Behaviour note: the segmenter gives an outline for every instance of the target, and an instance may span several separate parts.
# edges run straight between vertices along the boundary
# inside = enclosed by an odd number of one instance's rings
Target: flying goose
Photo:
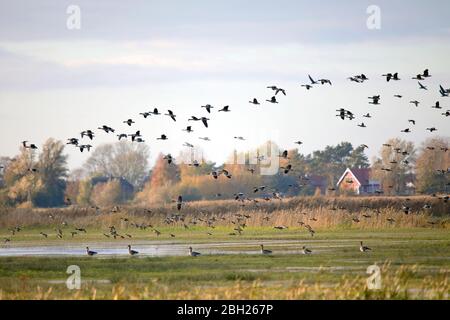
[[[429,74],[429,69],[425,69],[423,72],[422,76],[425,78],[430,77],[432,76]]]
[[[176,122],[176,116],[173,112],[172,110],[168,110],[168,113],[166,114],[165,115],[170,117],[172,120]]]
[[[104,125],[101,126],[103,127],[100,127],[97,129],[105,131],[106,133],[113,132],[114,134],[115,130],[114,129],[108,126]]]
[[[199,139],[206,141],[211,141],[209,137],[199,137]]]
[[[128,245],[128,250],[129,254],[133,256],[138,254],[140,252],[131,249],[131,245]]]
[[[276,95],[280,92],[281,92],[284,94],[282,95],[286,95],[286,93],[284,89],[280,88],[279,88],[276,86],[268,86],[267,88],[271,89],[275,91],[275,95]]]
[[[193,248],[191,247],[189,247],[189,256],[196,257],[201,255],[201,253],[193,251]]]
[[[152,113],[154,115],[161,115],[161,114],[158,110],[157,108],[154,108],[153,112],[149,112]]]
[[[91,147],[93,146],[89,144],[86,145],[80,145],[77,147],[81,150],[79,151],[82,152],[85,150],[83,149],[87,149],[88,153],[89,152]]]
[[[418,106],[420,102],[416,100],[415,100],[408,102],[415,105],[415,107],[419,107]]]
[[[128,120],[122,122],[125,123],[129,126],[130,126],[135,123],[132,119],[128,119]]]
[[[367,118],[371,118],[371,117],[370,113],[366,113],[368,114],[363,115],[363,117]]]
[[[442,97],[448,97],[450,93],[450,89],[444,89],[441,84],[440,87],[439,93],[440,93]]]
[[[121,133],[123,134],[118,134],[117,136],[119,141],[123,138],[127,139],[128,135],[126,134]]]
[[[66,140],[70,141],[65,144],[69,144],[77,146],[79,142],[79,139],[75,138],[70,138]]]
[[[426,90],[428,90],[427,87],[418,81],[419,87],[419,89]]]
[[[379,103],[380,97],[380,95],[375,95],[371,97],[369,97],[367,98],[373,100],[368,103],[370,104],[377,105],[381,104]]]
[[[397,81],[402,79],[398,78],[398,73],[393,73],[395,74],[389,73],[385,74],[384,74],[381,76],[386,77],[386,81],[389,82],[391,80],[393,80]]]
[[[260,105],[260,104],[256,98],[255,98],[251,101],[248,102],[255,105]]]
[[[438,101],[436,101],[435,105],[431,106],[431,108],[440,109],[442,109],[441,105],[440,107],[440,102]]]
[[[84,130],[86,131],[82,131],[80,134],[82,139],[85,135],[86,136],[91,140],[93,139],[94,135],[94,133],[90,130]]]
[[[142,113],[138,113],[141,115],[145,118],[146,118],[150,115],[152,114],[149,112],[144,112]]]
[[[211,119],[205,117],[201,117],[201,119],[200,119],[206,128],[208,128],[208,123],[207,121]]]
[[[140,130],[137,131],[133,134],[129,134],[128,137],[129,135],[132,139],[133,142],[134,140],[135,142],[136,138],[141,137]]]
[[[229,110],[229,106],[227,105],[228,106],[225,106],[221,109],[217,111],[219,112],[229,112],[232,110]]]
[[[182,145],[190,148],[194,148],[194,145],[191,144],[187,142],[186,142]]]
[[[309,74],[308,77],[311,83],[311,85],[318,84],[318,81],[313,80],[313,79]]]
[[[168,140],[167,136],[165,134],[161,134],[161,136],[156,139],[158,140]]]
[[[313,88],[313,86],[308,84],[302,84],[301,87],[305,87],[307,90],[311,90],[309,89]]]
[[[264,248],[263,244],[260,245],[261,249],[261,254],[266,255],[272,254],[272,251],[270,250],[264,249]]]
[[[331,86],[332,84],[330,80],[328,79],[319,79],[318,82],[319,82],[323,85],[325,84],[329,84]]]
[[[275,96],[272,96],[270,100],[268,99],[265,100],[271,103],[278,103]]]
[[[209,104],[204,105],[206,106],[201,106],[201,108],[205,108],[208,113],[210,113],[212,108],[215,108]]]

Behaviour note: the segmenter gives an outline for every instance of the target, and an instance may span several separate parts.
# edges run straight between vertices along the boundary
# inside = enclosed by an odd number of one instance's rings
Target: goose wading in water
[[[128,245],[128,248],[129,254],[133,256],[138,254],[139,252],[135,250],[133,250],[131,249],[131,245]]]
[[[90,250],[89,247],[86,247],[86,251],[88,256],[93,256],[97,254],[97,252],[93,251]]]
[[[202,255],[198,252],[193,251],[193,248],[191,247],[189,247],[189,256],[196,257]]]

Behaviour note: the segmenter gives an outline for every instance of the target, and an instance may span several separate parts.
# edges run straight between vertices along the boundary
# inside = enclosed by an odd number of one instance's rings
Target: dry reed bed
[[[256,203],[248,202],[243,203],[231,200],[202,201],[186,203],[181,212],[186,218],[186,222],[199,218],[209,219],[213,217],[217,218],[216,225],[230,225],[236,214],[247,215],[251,217],[245,221],[247,225],[252,227],[283,225],[289,227],[300,226],[300,221],[310,225],[314,228],[347,227],[370,228],[401,227],[450,227],[449,204],[435,197],[424,196],[407,198],[403,197],[352,197],[342,198],[320,197],[297,197],[268,201],[260,200]],[[68,224],[86,227],[100,227],[104,228],[111,225],[124,226],[120,218],[127,217],[130,221],[161,226],[167,216],[178,214],[174,204],[169,204],[164,206],[154,207],[121,206],[119,212],[112,212],[112,208],[104,208],[97,210],[93,208],[72,206],[67,208],[45,209],[1,209],[0,214],[0,228],[18,226],[35,226],[58,225],[64,222]],[[405,214],[400,208],[405,204],[412,209],[411,214]],[[423,209],[424,204],[432,204],[432,209]],[[270,216],[269,222],[263,219]],[[430,224],[431,221],[439,221],[435,224]],[[387,221],[389,217],[396,221]],[[177,224],[182,226],[181,222]]]

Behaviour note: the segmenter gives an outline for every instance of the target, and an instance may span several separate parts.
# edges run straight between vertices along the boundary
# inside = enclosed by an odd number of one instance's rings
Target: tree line
[[[204,158],[192,159],[192,152],[181,152],[170,164],[167,155],[159,154],[152,169],[149,165],[150,149],[144,144],[136,144],[124,141],[98,146],[81,167],[70,172],[67,165],[67,157],[64,153],[65,143],[49,138],[38,151],[21,147],[19,154],[12,158],[0,157],[0,205],[15,207],[54,207],[74,204],[78,205],[105,206],[126,203],[149,205],[168,203],[181,193],[186,201],[221,199],[229,199],[241,192],[249,196],[256,196],[255,187],[268,186],[258,190],[258,197],[271,194],[274,190],[286,196],[323,194],[321,190],[311,182],[315,176],[325,181],[327,194],[337,195],[336,184],[346,168],[371,168],[371,178],[380,181],[382,188],[379,193],[391,195],[403,195],[411,187],[418,193],[448,192],[450,159],[449,138],[435,137],[426,140],[418,148],[411,142],[396,138],[388,140],[380,149],[378,156],[369,161],[365,153],[365,145],[355,147],[348,141],[303,155],[298,149],[287,150],[287,157],[278,157],[283,150],[271,142],[245,153],[234,152],[225,164],[217,164]],[[281,170],[275,175],[261,175],[260,171],[264,161],[258,156],[269,143],[275,148],[281,169],[291,164],[292,169],[287,174]],[[230,177],[221,175],[215,180],[210,172],[223,172],[229,172]]]

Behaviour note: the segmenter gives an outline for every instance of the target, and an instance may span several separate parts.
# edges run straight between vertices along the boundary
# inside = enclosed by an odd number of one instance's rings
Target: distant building
[[[359,195],[368,194],[374,194],[376,190],[380,190],[381,186],[380,182],[376,180],[371,179],[371,168],[347,168],[337,183],[337,188],[342,191],[350,191],[354,193]]]

